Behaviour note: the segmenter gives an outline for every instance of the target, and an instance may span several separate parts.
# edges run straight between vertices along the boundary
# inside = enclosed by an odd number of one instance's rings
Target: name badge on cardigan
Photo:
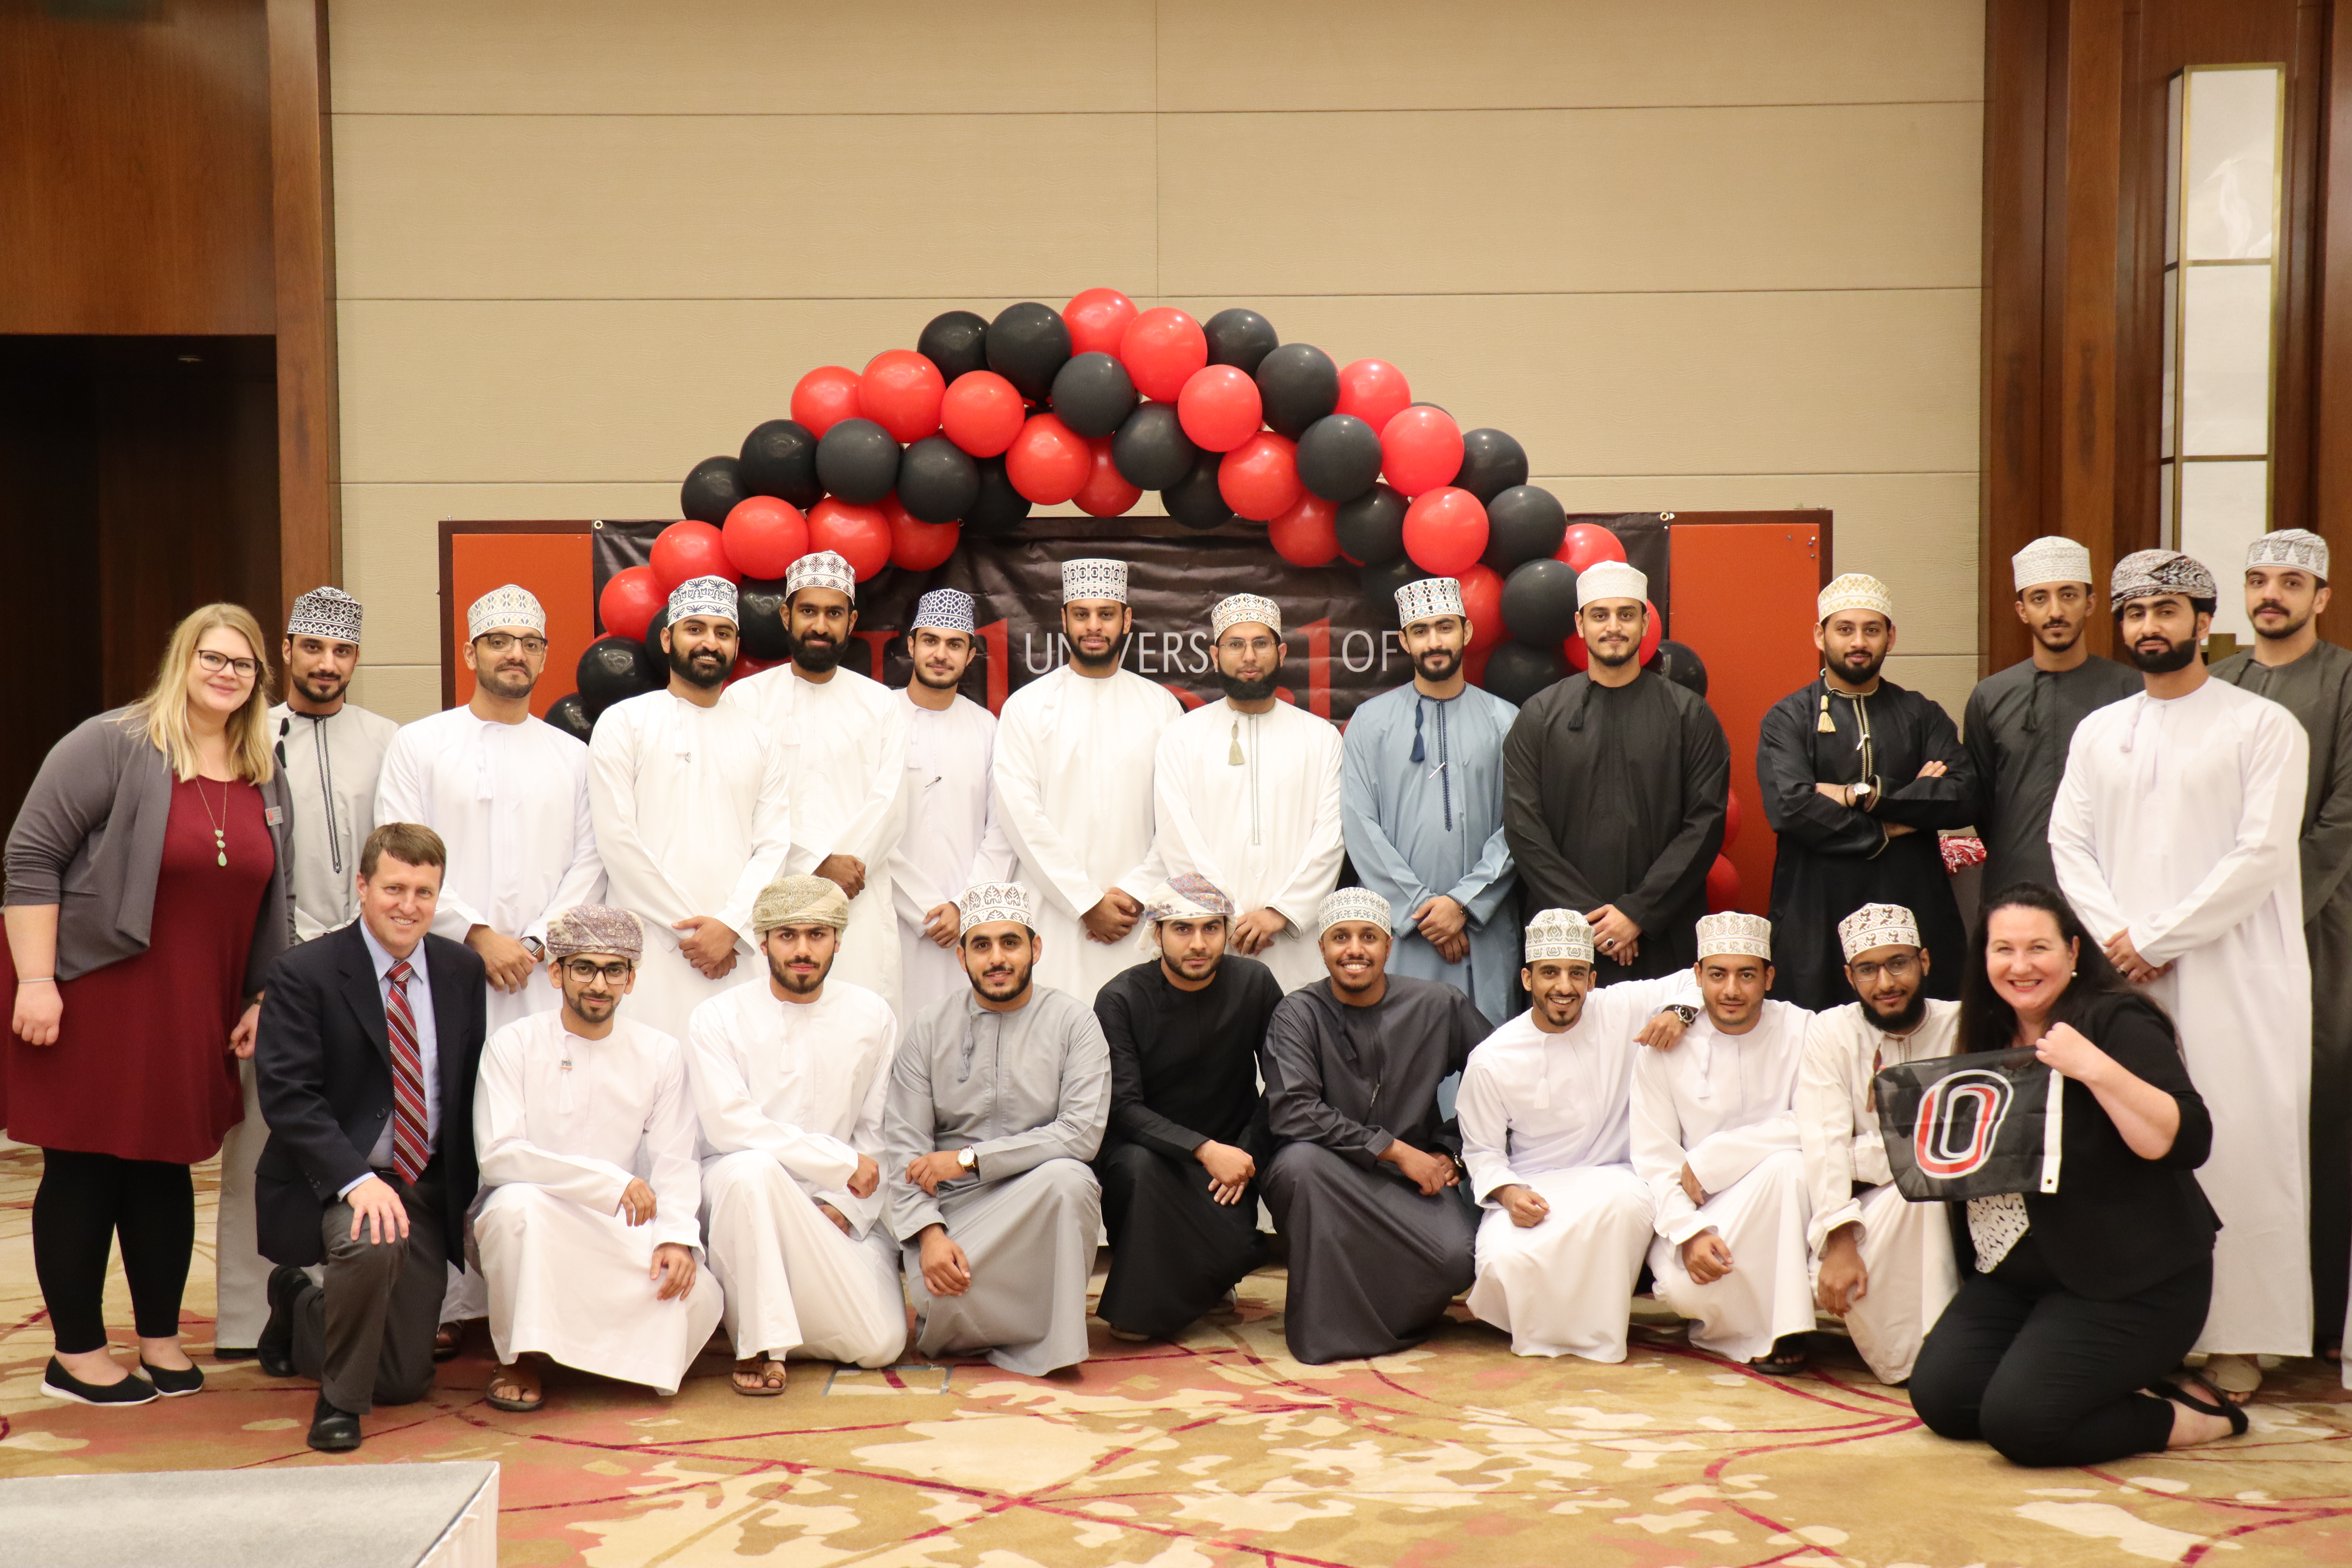
[[[278,828],[284,825],[284,813],[281,807],[273,805],[265,806],[265,822],[270,828]]]
[[[1879,1071],[1874,1082],[1885,1152],[1897,1188],[1910,1201],[1949,1201],[2024,1193],[2053,1194],[2058,1190],[2063,1133],[2063,1079],[2025,1048],[1900,1063]]]

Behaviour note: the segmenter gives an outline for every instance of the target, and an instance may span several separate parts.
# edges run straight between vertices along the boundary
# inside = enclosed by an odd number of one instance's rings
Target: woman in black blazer
[[[2191,1172],[2207,1158],[2212,1131],[2209,1112],[2189,1077],[2169,1017],[2120,978],[2059,892],[2028,882],[1997,894],[1981,916],[1960,1009],[1961,1048],[1969,1053],[2027,1047],[2064,1079],[2059,1189],[1949,1205],[1962,1286],[1924,1343],[1910,1385],[1915,1408],[1927,1427],[1947,1437],[1982,1438],[2015,1464],[2073,1467],[2200,1443],[2246,1430],[2246,1415],[2194,1372],[2168,1382],[2200,1332],[2210,1303],[2216,1216]]]

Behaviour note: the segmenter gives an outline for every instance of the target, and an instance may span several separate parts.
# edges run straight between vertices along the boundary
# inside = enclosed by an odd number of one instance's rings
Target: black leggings
[[[44,1169],[32,1210],[34,1262],[59,1353],[78,1353],[103,1349],[107,1343],[102,1300],[110,1251],[118,1235],[139,1336],[163,1339],[179,1333],[179,1313],[194,1242],[194,1209],[190,1166],[79,1152],[44,1149]]]

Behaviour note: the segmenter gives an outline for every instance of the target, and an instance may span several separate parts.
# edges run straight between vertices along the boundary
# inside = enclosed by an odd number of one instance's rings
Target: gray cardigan
[[[8,837],[5,858],[6,906],[59,905],[56,978],[68,981],[147,950],[173,781],[171,767],[140,727],[124,723],[127,709],[118,709],[85,721],[57,743],[47,756]],[[275,772],[261,789],[276,858],[274,874],[256,921],[243,990],[248,997],[259,993],[263,973],[294,941],[290,884],[290,804],[282,772]]]

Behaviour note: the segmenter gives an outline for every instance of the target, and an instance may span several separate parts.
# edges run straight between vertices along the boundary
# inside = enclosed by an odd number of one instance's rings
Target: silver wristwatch
[[[1688,1005],[1670,1004],[1659,1009],[1663,1012],[1670,1012],[1678,1016],[1685,1026],[1695,1023],[1697,1014],[1697,1009]]]

